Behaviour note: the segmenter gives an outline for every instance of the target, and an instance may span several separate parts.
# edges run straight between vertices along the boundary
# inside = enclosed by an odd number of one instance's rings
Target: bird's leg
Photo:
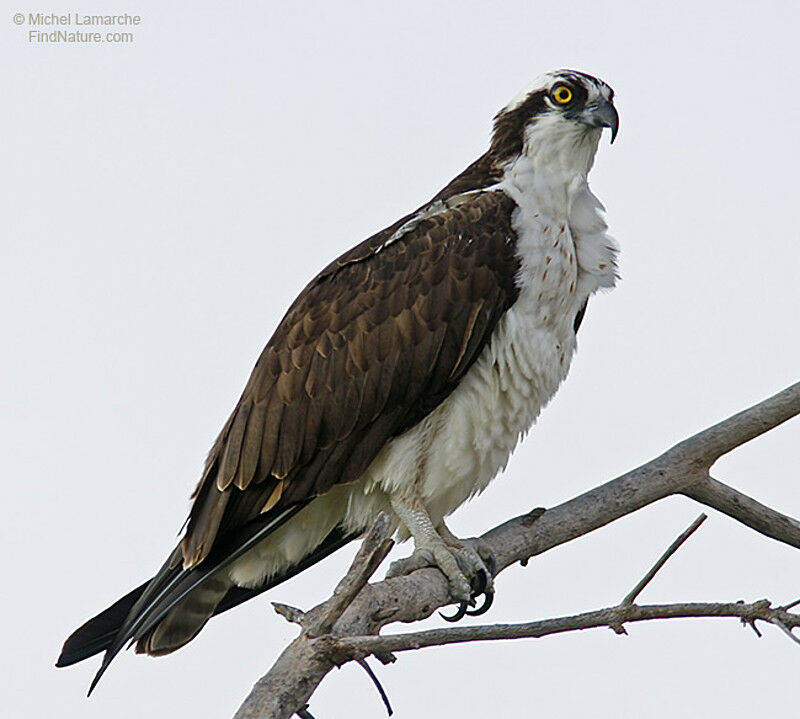
[[[458,539],[441,523],[435,528],[422,502],[417,496],[410,500],[391,497],[392,508],[411,534],[415,543],[415,550],[411,556],[392,563],[387,573],[387,577],[401,576],[428,566],[438,567],[448,579],[451,595],[460,602],[467,603],[473,601],[473,597],[483,593],[490,595],[493,590],[492,573],[479,552],[472,544]]]

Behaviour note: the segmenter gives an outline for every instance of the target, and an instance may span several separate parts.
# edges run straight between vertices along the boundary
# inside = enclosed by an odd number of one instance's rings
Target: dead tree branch
[[[795,641],[800,642],[800,638],[791,633],[791,629],[800,626],[800,615],[788,612],[779,607],[772,607],[770,600],[763,599],[750,603],[739,602],[727,603],[677,603],[661,605],[622,604],[576,615],[516,624],[477,625],[437,629],[394,635],[338,638],[329,636],[324,651],[348,658],[384,652],[400,652],[434,646],[468,642],[541,637],[589,628],[608,627],[619,633],[626,633],[622,625],[627,623],[658,619],[728,617],[738,618],[746,625],[760,620],[777,626]]]
[[[656,574],[680,547],[701,525],[707,519],[707,515],[701,514],[668,548],[645,575],[621,602],[622,605],[628,605],[632,604],[647,585],[654,578]]]
[[[765,535],[796,547],[800,547],[800,522],[766,506],[736,490],[706,475],[682,493],[686,496],[726,514]]]
[[[623,624],[647,620],[700,617],[738,617],[742,623],[754,627],[757,619],[775,625],[796,642],[800,643],[800,639],[790,631],[800,625],[800,615],[788,612],[792,605],[774,607],[765,599],[750,603],[675,603],[664,605],[634,605],[635,599],[666,563],[708,517],[702,513],[669,547],[618,605],[576,615],[524,623],[456,627],[393,635],[337,638],[328,637],[332,644],[326,651],[339,654],[342,660],[387,652],[398,652],[448,644],[505,639],[534,638],[590,628],[608,627],[620,634],[627,634]]]
[[[589,613],[519,625],[457,627],[393,636],[374,636],[389,622],[414,622],[428,617],[437,609],[451,603],[445,578],[438,570],[429,568],[374,584],[365,584],[377,567],[375,560],[384,544],[373,539],[373,552],[362,549],[334,597],[306,614],[290,609],[280,612],[303,626],[303,632],[284,651],[270,670],[258,681],[234,719],[283,718],[305,710],[310,696],[328,672],[345,661],[374,654],[383,661],[391,661],[391,653],[436,644],[505,638],[532,637],[605,625],[622,631],[625,623],[660,618],[711,616],[737,617],[754,628],[757,620],[774,624],[797,640],[790,630],[800,624],[799,616],[789,612],[790,605],[775,608],[766,600],[751,603],[646,605],[626,603]],[[583,494],[546,511],[536,510],[506,522],[482,535],[497,560],[498,571],[588,533],[667,496],[682,494],[728,515],[767,536],[800,549],[800,523],[710,477],[711,466],[723,455],[800,413],[800,382],[757,404],[685,440],[649,462]]]

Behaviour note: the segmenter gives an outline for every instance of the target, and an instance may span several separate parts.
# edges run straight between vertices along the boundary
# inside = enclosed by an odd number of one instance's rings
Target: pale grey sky
[[[564,65],[598,75],[615,88],[622,127],[616,144],[603,140],[591,179],[622,249],[620,286],[590,304],[571,375],[502,476],[452,519],[453,531],[470,536],[537,505],[553,505],[633,467],[683,437],[799,379],[798,270],[800,266],[798,5],[790,2],[632,4],[628,2],[178,3],[93,1],[90,6],[6,5],[2,23],[2,237],[0,396],[4,470],[3,715],[11,717],[227,717],[295,632],[270,610],[268,599],[309,607],[326,596],[353,554],[349,549],[264,597],[212,621],[194,643],[158,661],[124,653],[88,701],[84,696],[97,660],[59,671],[52,668],[62,641],[76,626],[152,574],[174,544],[206,451],[232,407],[258,353],[293,296],[330,258],[423,202],[486,148],[492,114],[538,74]],[[568,717],[790,716],[795,708],[800,649],[770,627],[761,641],[730,620],[638,624],[623,638],[605,630],[534,641],[426,650],[378,670],[399,717],[533,715]],[[525,620],[596,608],[620,600],[667,544],[701,511],[689,500],[675,497],[501,575],[489,621]],[[642,597],[646,601],[794,599],[800,595],[800,554],[713,513]],[[797,465],[800,428],[796,420],[727,457],[717,468],[719,478],[788,513],[800,515]],[[17,12],[139,13],[134,43],[83,46],[28,43],[29,26],[12,21]],[[382,716],[380,701],[360,669],[331,673],[311,702],[319,718]]]

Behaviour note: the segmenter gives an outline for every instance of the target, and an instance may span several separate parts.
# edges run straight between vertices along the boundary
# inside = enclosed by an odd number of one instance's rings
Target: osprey
[[[400,538],[414,537],[414,554],[390,565],[389,576],[435,565],[447,576],[452,597],[463,609],[481,593],[491,600],[493,559],[479,543],[454,537],[443,519],[490,483],[565,377],[576,347],[576,335],[592,293],[615,285],[617,249],[587,182],[603,128],[610,128],[612,143],[619,125],[611,88],[598,78],[565,69],[541,77],[496,115],[490,148],[420,208],[349,250],[322,270],[294,301],[260,356],[238,402],[209,453],[181,541],[155,576],[75,631],[66,641],[56,666],[67,666],[105,650],[105,656],[89,692],[126,641],[136,642],[138,652],[161,656],[189,643],[210,618],[286,580],[360,535],[382,510],[391,516]]]

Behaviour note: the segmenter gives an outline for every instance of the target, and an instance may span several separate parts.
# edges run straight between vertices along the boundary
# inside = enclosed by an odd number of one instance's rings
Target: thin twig
[[[800,644],[800,638],[793,634],[791,630],[781,619],[777,617],[773,617],[769,622],[776,626],[787,635],[790,639],[796,643]]]
[[[758,639],[762,638],[762,634],[756,625],[755,618],[744,618],[744,616],[741,620],[742,624],[751,628]]]
[[[775,611],[766,599],[750,603],[696,603],[656,605],[619,605],[581,614],[517,624],[478,625],[459,627],[452,627],[385,636],[336,637],[335,641],[337,650],[357,657],[380,652],[402,652],[426,647],[477,641],[489,641],[505,639],[536,638],[572,631],[657,619],[670,619],[700,617],[735,617],[748,621],[761,620],[779,626],[780,621],[787,632],[790,627],[800,626],[800,614],[785,613],[780,619],[775,616]]]
[[[701,514],[695,520],[667,549],[650,569],[647,573],[621,602],[623,606],[632,604],[641,592],[669,559],[680,547],[700,526],[707,519],[707,515]]]
[[[391,530],[391,521],[388,515],[382,512],[377,518],[365,538],[345,577],[338,584],[330,600],[326,602],[318,616],[313,619],[306,630],[307,636],[313,638],[327,634],[365,585],[392,548],[393,542],[388,536]]]
[[[355,660],[357,664],[363,668],[375,686],[382,700],[387,711],[388,716],[392,716],[393,710],[387,695],[381,683],[372,669],[364,658],[359,658]]]
[[[272,602],[272,605],[276,613],[281,616],[289,622],[302,626],[305,616],[305,612],[295,607],[285,604],[276,602]]]

